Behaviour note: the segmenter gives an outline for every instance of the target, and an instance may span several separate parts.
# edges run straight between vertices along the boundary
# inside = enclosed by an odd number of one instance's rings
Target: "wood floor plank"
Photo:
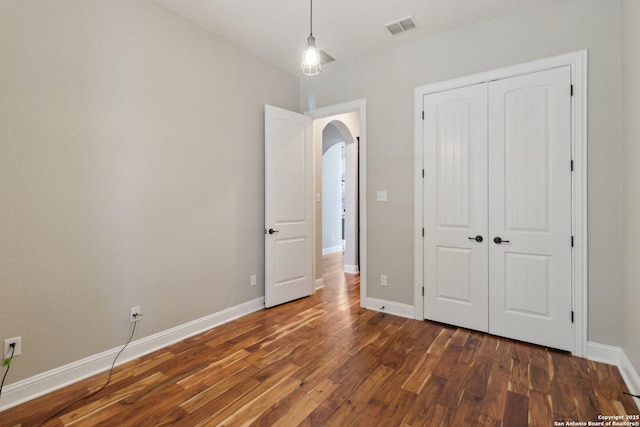
[[[473,361],[464,361],[467,363],[471,363],[465,366],[470,366],[470,372],[464,386],[465,390],[465,393],[473,395],[482,399],[485,395],[489,378],[493,365],[493,361],[482,356],[476,356]]]
[[[563,383],[570,384],[572,380],[570,375],[566,374],[572,372],[572,365],[570,361],[571,356],[567,353],[553,350],[549,352],[552,360],[553,368],[551,379],[554,383]]]
[[[328,421],[330,417],[335,416],[341,408],[342,406],[338,404],[332,400],[324,400],[321,404],[304,419],[298,426],[305,426],[309,427],[318,426],[330,426],[336,424],[333,422]]]
[[[407,369],[397,369],[389,380],[382,383],[372,395],[372,400],[382,403],[382,410],[378,415],[378,419],[387,420],[390,425],[399,425],[405,417],[407,412],[417,398],[416,394],[405,390],[401,387],[408,375]]]
[[[327,379],[329,374],[344,362],[347,356],[339,353],[337,358],[322,358],[315,363],[311,363],[295,372],[292,376],[300,380],[297,390],[276,402],[256,419],[253,424],[257,426],[270,426],[287,414],[295,404],[301,400],[305,400],[306,396],[311,392],[315,390],[325,382],[334,383]],[[324,398],[328,398],[330,394],[325,388]],[[324,403],[324,399],[317,405]]]
[[[331,414],[326,414],[325,423],[315,425],[347,425],[353,419],[355,415],[364,410],[370,400],[375,392],[382,384],[386,383],[393,373],[394,370],[384,365],[378,365],[371,373],[371,374],[359,382],[351,382],[355,385],[351,388],[341,388],[335,391],[330,398],[334,405],[337,409]],[[311,413],[310,417],[320,421],[320,415]],[[318,410],[313,412],[322,412]]]
[[[299,380],[290,376],[299,368],[290,364],[285,366],[266,380],[257,383],[258,385],[232,402],[231,404],[212,416],[207,417],[198,423],[197,426],[216,425],[221,423],[226,420],[230,421],[237,420],[238,416],[249,409],[253,404],[259,400],[266,401],[265,397],[268,395],[269,391],[280,385],[282,389],[288,392],[293,388],[299,385]]]
[[[578,416],[575,404],[575,398],[573,395],[571,387],[570,380],[559,382],[559,381],[552,383],[552,394],[554,415],[559,419],[578,421]],[[557,380],[562,376],[556,375]]]
[[[498,343],[496,350],[496,356],[494,360],[494,369],[498,369],[503,371],[509,373],[511,372],[513,356],[513,349],[514,343],[507,340],[501,339]]]
[[[437,356],[427,353],[423,353],[415,368],[407,378],[401,387],[406,390],[418,394],[419,394],[427,381],[431,376],[433,368],[439,359]]]
[[[161,402],[169,407],[173,407],[177,409],[177,406],[191,395],[191,391],[187,391],[174,383],[157,390],[152,394],[146,394],[144,399],[139,399],[131,403],[119,402],[118,407],[114,409],[113,414],[105,413],[105,417],[101,420],[97,417],[93,416],[86,420],[86,425],[93,427],[105,427],[129,425],[135,426],[151,425],[156,426],[168,423],[172,424],[176,422],[187,414],[183,411],[173,411],[170,415],[157,411],[157,405]]]
[[[600,414],[598,410],[597,405],[595,390],[591,388],[589,381],[587,379],[579,377],[574,377],[574,380],[571,385],[572,392],[576,406],[577,415],[580,420],[597,420],[597,416]]]
[[[323,402],[339,385],[325,378],[320,384],[305,395],[304,397],[294,404],[286,414],[273,424],[273,427],[286,427],[299,424],[305,418]]]
[[[408,411],[404,419],[405,423],[412,426],[419,426],[424,425],[427,419],[434,409],[437,404],[437,399],[445,385],[446,381],[445,379],[435,376],[430,376],[411,407]]]
[[[546,394],[549,393],[550,387],[550,371],[551,359],[547,353],[543,351],[535,351],[531,356],[529,370],[529,388]]]
[[[455,411],[453,418],[453,426],[475,426],[478,422],[482,403],[482,399],[475,395],[463,392],[460,402],[459,409]]]
[[[490,373],[483,401],[483,405],[481,411],[484,414],[493,419],[502,420],[506,404],[506,399],[508,388],[508,384],[509,374],[506,372],[500,369],[494,364],[494,368]]]
[[[574,357],[570,354],[439,323],[409,319],[360,308],[359,275],[342,273],[343,259],[339,253],[323,257],[325,286],[310,297],[242,317],[117,367],[107,388],[97,393],[107,380],[106,372],[0,413],[0,426],[39,426],[57,411],[62,411],[44,426],[126,427],[248,425],[262,426],[286,425],[342,427],[347,426],[485,426],[490,427],[551,426],[554,421],[595,421],[597,414],[635,414],[639,413],[616,367]]]
[[[453,426],[453,417],[456,413],[450,409],[439,404],[435,404],[429,412],[425,414],[425,417],[421,425],[423,427],[446,427]]]
[[[502,427],[502,422],[503,421],[494,419],[486,415],[481,413],[478,419],[477,426],[480,427]]]
[[[218,378],[227,376],[229,373],[242,368],[234,365],[250,354],[250,353],[245,350],[240,350],[211,364],[191,374],[176,382],[186,388],[191,388],[198,385],[206,383],[213,383],[217,382]]]
[[[415,344],[415,339],[410,336],[401,328],[400,328],[387,340],[385,344],[380,350],[376,351],[376,355],[382,360],[384,364],[393,368],[398,368],[406,359],[410,349]]]
[[[231,387],[207,402],[182,418],[179,425],[187,427],[191,427],[218,414],[222,411],[227,409],[241,397],[255,389],[260,383],[251,377],[249,377]],[[180,410],[184,410],[181,406]]]
[[[90,404],[82,406],[61,416],[60,419],[64,425],[80,424],[84,419],[88,423],[94,420],[86,420],[91,417],[99,422],[112,407],[136,392],[163,381],[166,378],[162,373],[158,372],[137,382],[130,387],[122,389],[115,393],[104,394],[100,399],[96,400]]]
[[[368,375],[380,362],[380,360],[370,348],[362,348],[358,353],[352,356],[338,369],[329,375],[329,378],[333,381],[339,383],[344,383],[348,379],[364,380]]]
[[[452,372],[448,379],[437,403],[454,411],[459,407],[459,403],[463,393],[464,393],[464,386],[468,377],[471,367],[467,365],[455,364],[452,367]]]
[[[381,409],[378,413],[375,422],[379,423],[381,419],[390,425],[396,426],[402,424],[402,420],[406,417],[407,412],[416,399],[416,395],[400,388],[394,388],[393,392],[385,395],[385,399],[381,401],[376,398],[372,400],[381,403]]]
[[[483,356],[494,361],[497,357],[498,353],[498,349],[501,343],[501,338],[491,335],[483,334],[482,342],[479,347],[477,352],[478,356]]]
[[[259,369],[253,365],[249,365],[244,369],[240,370],[236,370],[212,385],[179,404],[179,406],[187,412],[192,413],[201,408],[218,397],[223,394],[228,390],[243,382],[254,383],[256,386],[260,383],[250,377]]]
[[[553,425],[553,409],[551,406],[551,400],[549,395],[536,390],[531,390],[529,394],[528,422],[530,427],[547,427]]]
[[[296,390],[299,386],[299,380],[292,377],[287,377],[281,382],[277,384],[263,395],[257,397],[239,410],[232,413],[226,418],[222,420],[216,419],[209,420],[202,425],[221,425],[230,427],[243,426],[249,425],[271,406],[273,401],[279,401],[285,398]]]
[[[456,329],[449,327],[441,327],[439,333],[436,338],[432,343],[427,350],[428,353],[438,356],[442,355],[448,346],[451,339]]]
[[[514,392],[508,391],[506,400],[505,411],[503,419],[503,423],[505,426],[524,427],[528,425],[528,397]]]
[[[516,393],[528,396],[529,386],[529,364],[516,356],[513,357],[510,372],[508,389]]]
[[[459,345],[455,345],[449,342],[444,350],[439,356],[439,360],[434,367],[433,374],[439,376],[443,378],[448,378],[455,372],[454,369],[457,365],[458,366],[466,368],[469,365],[458,364],[457,360],[459,356],[462,351],[462,347]]]
[[[415,325],[419,332],[416,337],[412,331],[412,335],[416,340],[414,347],[414,351],[421,353],[426,353],[432,345],[435,340],[441,332],[441,328],[439,324],[428,322],[411,322],[410,321],[411,325]]]
[[[317,382],[328,377],[345,363],[350,356],[339,351],[332,352],[330,358],[327,354],[330,350],[322,344],[316,348],[315,353],[316,357],[310,360],[302,359],[297,359],[292,362],[297,366],[301,367],[294,375],[301,380],[303,387],[315,386]]]
[[[462,351],[457,361],[462,364],[473,364],[483,339],[483,335],[477,332],[472,332],[464,344]]]

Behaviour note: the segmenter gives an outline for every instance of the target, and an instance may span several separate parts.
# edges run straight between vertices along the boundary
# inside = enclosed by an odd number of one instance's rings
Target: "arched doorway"
[[[314,274],[316,278],[315,290],[323,286],[322,271],[322,253],[321,242],[322,224],[321,199],[322,185],[321,181],[322,157],[322,131],[331,121],[338,121],[345,125],[351,136],[346,135],[349,141],[353,141],[357,144],[346,144],[347,153],[345,157],[349,155],[349,148],[353,146],[353,162],[356,166],[354,173],[358,180],[354,182],[356,194],[355,205],[357,210],[354,231],[356,238],[358,261],[357,267],[360,275],[360,287],[361,307],[370,306],[367,295],[367,213],[366,202],[367,198],[366,169],[366,128],[366,99],[357,100],[312,110],[304,113],[313,118],[314,180],[314,186],[316,194],[316,205],[314,211]],[[342,126],[336,126],[339,130]]]
[[[326,124],[322,131],[322,244],[323,255],[340,250],[344,252],[344,270],[348,273],[359,273],[358,217],[358,139],[343,121],[336,119]]]

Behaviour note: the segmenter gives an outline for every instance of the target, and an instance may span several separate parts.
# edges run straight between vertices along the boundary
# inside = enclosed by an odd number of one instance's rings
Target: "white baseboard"
[[[587,344],[587,353],[586,358],[595,361],[612,365],[619,366],[621,349],[619,347],[588,341]]]
[[[640,394],[640,376],[631,363],[627,357],[624,351],[621,350],[620,355],[620,363],[618,366],[621,374],[628,388],[631,393],[636,395]],[[640,408],[640,398],[634,398],[636,405]]]
[[[367,301],[365,307],[371,310],[387,313],[395,315],[402,317],[413,319],[415,310],[413,305],[409,305],[390,301],[373,298],[367,298]]]
[[[324,287],[324,282],[323,278],[318,278],[320,279],[316,279],[315,284],[315,286],[314,291]]]
[[[115,348],[40,374],[6,386],[3,390],[0,406],[0,411],[10,408],[107,370],[111,367],[114,358],[122,347]],[[117,365],[145,355],[174,343],[251,313],[264,309],[264,296],[253,300],[153,335],[131,342],[118,359]]]
[[[343,246],[341,245],[337,246],[327,248],[323,248],[322,253],[322,255],[326,255],[331,253],[340,252],[343,250]]]
[[[591,342],[587,342],[587,358],[592,360],[617,366],[623,379],[629,390],[632,394],[640,394],[640,377],[623,350],[619,347]],[[636,405],[640,408],[640,399],[634,398]]]
[[[344,272],[354,274],[359,272],[359,266],[357,265],[349,265],[345,264],[344,267]]]

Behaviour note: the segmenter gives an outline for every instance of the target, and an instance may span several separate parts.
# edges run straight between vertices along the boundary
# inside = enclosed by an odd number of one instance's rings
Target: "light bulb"
[[[308,46],[306,49],[304,56],[304,62],[306,66],[310,66],[314,65],[318,62],[319,58],[319,54],[317,50],[314,46]]]
[[[302,72],[306,75],[316,75],[320,73],[321,69],[320,54],[318,50],[315,45],[315,39],[311,34],[308,38],[308,44],[303,54],[301,68]]]

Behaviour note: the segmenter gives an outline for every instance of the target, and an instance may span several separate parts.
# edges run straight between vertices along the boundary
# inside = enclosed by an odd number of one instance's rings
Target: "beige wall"
[[[301,79],[300,108],[322,107],[361,98],[367,100],[367,234],[368,296],[413,305],[413,143],[413,89],[418,86],[584,49],[589,50],[589,166],[589,202],[589,339],[604,344],[621,345],[622,315],[616,308],[622,303],[621,276],[621,148],[620,29],[619,2],[610,0],[564,0],[550,2],[440,35],[355,62],[328,64],[321,75],[313,79]],[[388,190],[388,203],[375,203],[376,190]],[[380,287],[380,274],[388,275],[388,287]]]
[[[636,0],[622,0],[622,77],[623,99],[622,123],[623,159],[623,238],[622,243],[623,265],[623,303],[622,307],[623,321],[622,347],[637,372],[640,373],[640,238],[640,82],[640,50],[638,46],[640,42],[640,3]]]
[[[263,296],[264,159],[263,138],[263,103],[296,111],[299,97],[299,79],[233,46],[149,0],[0,0],[0,281],[2,306],[0,310],[0,339],[22,335],[22,355],[13,362],[8,384],[121,345],[129,333],[128,308],[140,305],[143,316],[135,335],[138,339]],[[250,287],[250,274],[258,275],[258,286]]]

